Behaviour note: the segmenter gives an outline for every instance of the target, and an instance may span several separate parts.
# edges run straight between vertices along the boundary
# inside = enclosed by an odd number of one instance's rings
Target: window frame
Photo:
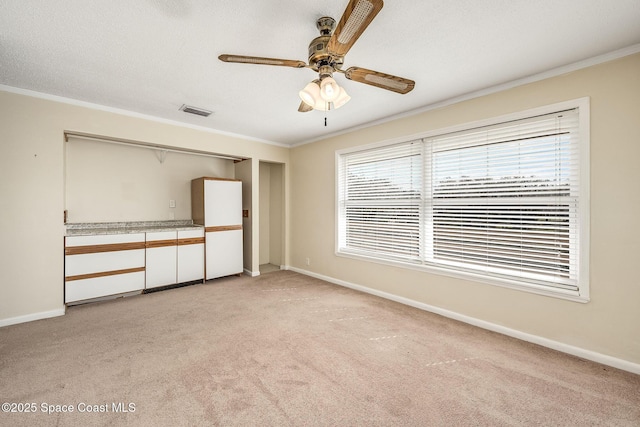
[[[512,289],[584,303],[590,301],[589,286],[589,263],[590,245],[589,238],[590,216],[590,169],[590,99],[585,97],[485,119],[429,131],[418,134],[337,150],[335,155],[335,255],[337,256],[431,273],[504,287]],[[477,272],[450,269],[444,266],[410,262],[385,258],[379,258],[373,255],[341,251],[340,244],[341,233],[344,233],[341,217],[341,194],[340,169],[343,155],[409,142],[416,140],[433,138],[441,135],[469,130],[553,113],[571,109],[578,109],[579,157],[579,207],[578,220],[579,257],[577,261],[578,281],[578,291],[565,290],[545,285],[537,285],[529,281],[490,276]]]

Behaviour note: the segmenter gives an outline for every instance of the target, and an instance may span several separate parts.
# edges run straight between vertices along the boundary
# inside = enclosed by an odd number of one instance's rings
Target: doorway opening
[[[259,268],[261,274],[279,270],[283,267],[284,259],[284,165],[278,163],[260,162],[259,167],[259,238]]]

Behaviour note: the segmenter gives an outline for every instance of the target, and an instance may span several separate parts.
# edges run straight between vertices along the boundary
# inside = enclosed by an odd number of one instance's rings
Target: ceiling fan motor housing
[[[308,56],[309,67],[318,72],[321,66],[326,73],[326,66],[331,67],[331,73],[336,69],[340,69],[343,64],[344,58],[343,56],[334,56],[329,54],[328,49],[328,43],[335,28],[336,22],[332,17],[323,17],[318,19],[316,25],[321,35],[312,40],[309,46],[309,58]]]

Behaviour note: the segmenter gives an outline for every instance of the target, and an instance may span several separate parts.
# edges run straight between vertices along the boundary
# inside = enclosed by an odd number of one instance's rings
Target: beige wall
[[[289,149],[272,145],[160,122],[7,92],[0,91],[0,205],[2,245],[0,260],[0,325],[61,313],[63,309],[63,245],[64,227],[63,222],[64,198],[64,143],[63,132],[67,130],[228,155],[289,164]],[[257,222],[253,222],[253,252],[257,251]],[[256,192],[251,200],[259,200]]]
[[[568,74],[529,84],[310,144],[295,147],[291,154],[292,215],[291,226],[291,266],[321,275],[395,295],[550,340],[634,363],[640,363],[640,282],[637,267],[640,251],[640,227],[637,220],[640,209],[640,166],[640,55],[637,54]],[[335,256],[335,150],[392,139],[529,109],[583,97],[591,97],[591,224],[590,279],[591,302],[583,304],[465,280]],[[310,258],[310,266],[305,265],[306,257]]]
[[[65,145],[65,208],[68,212],[68,222],[148,221],[179,219],[191,219],[191,180],[203,176],[227,178],[234,178],[235,174],[233,161],[224,159],[174,152],[164,152],[143,148],[83,139],[70,138]],[[175,200],[175,207],[171,208],[169,204],[170,200]]]

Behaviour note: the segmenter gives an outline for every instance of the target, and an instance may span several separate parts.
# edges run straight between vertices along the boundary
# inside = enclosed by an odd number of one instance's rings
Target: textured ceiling
[[[353,97],[342,109],[327,112],[328,126],[324,126],[324,112],[298,113],[298,91],[317,76],[312,70],[258,65],[223,63],[216,58],[223,53],[281,58],[307,61],[307,44],[319,34],[314,24],[317,18],[328,15],[339,21],[348,0],[106,0],[1,0],[0,5],[0,84],[78,100],[276,143],[294,144],[313,140],[495,86],[635,45],[640,44],[640,1],[636,0],[390,0],[346,56],[345,67],[357,66],[416,80],[416,88],[405,96],[345,79],[340,73],[335,78]],[[178,110],[183,103],[214,111],[208,118],[189,115]]]

